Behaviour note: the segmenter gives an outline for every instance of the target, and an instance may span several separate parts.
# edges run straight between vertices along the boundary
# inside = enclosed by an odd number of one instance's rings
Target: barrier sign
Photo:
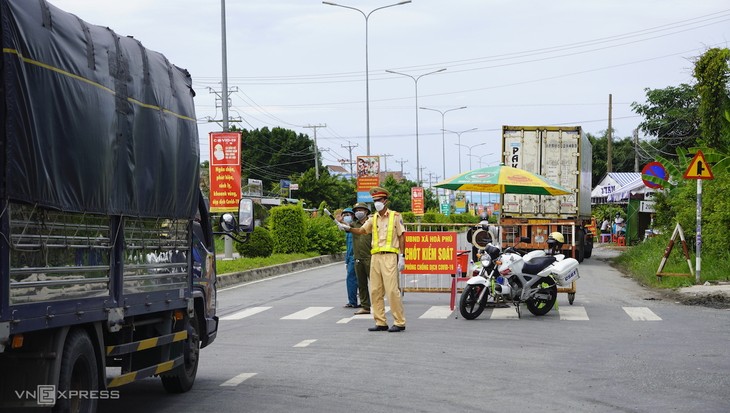
[[[405,232],[405,258],[406,264],[405,269],[400,273],[405,274],[456,274],[456,257],[457,233],[453,232],[414,232]]]

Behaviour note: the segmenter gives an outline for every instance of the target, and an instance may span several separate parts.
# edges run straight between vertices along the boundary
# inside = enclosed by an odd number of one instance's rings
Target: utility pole
[[[209,92],[216,95],[215,104],[217,108],[222,108],[223,114],[221,119],[215,119],[208,117],[207,121],[213,123],[221,123],[224,132],[229,130],[229,122],[242,122],[242,118],[240,117],[231,118],[228,114],[228,109],[231,105],[231,94],[239,91],[237,86],[232,87],[228,88],[228,92],[224,98],[223,90],[219,91],[209,88]]]
[[[387,164],[387,158],[393,156],[392,154],[381,154],[383,155],[379,155],[379,156],[384,158],[384,171],[386,172],[388,171]]]
[[[607,174],[613,171],[612,164],[612,94],[609,94],[608,115],[608,119],[607,142]]]
[[[320,128],[326,127],[326,124],[322,124],[318,125],[308,125],[303,127],[313,129],[314,141],[314,152],[315,168],[315,172],[316,180],[320,179],[319,178],[319,165],[318,158],[317,135],[317,129]]]
[[[404,175],[405,177],[403,169],[403,164],[408,162],[408,161],[401,158],[400,160],[396,160],[396,162],[400,164],[400,170],[402,178]]]
[[[640,172],[639,165],[639,158],[638,151],[639,145],[638,132],[638,128],[635,128],[633,132],[634,144],[635,148],[634,167],[634,171],[636,172]]]
[[[436,178],[435,179],[438,183],[438,179],[441,177],[437,175],[435,175],[431,172],[428,173],[429,179],[429,188],[432,188],[433,186],[433,182],[432,178]]]
[[[418,171],[417,172],[417,176],[419,177],[419,181],[417,182],[417,186],[422,186],[423,184],[420,178],[424,177],[423,176],[423,171],[428,168],[424,167],[420,167]]]
[[[352,152],[353,148],[360,146],[358,144],[354,144],[354,146],[348,139],[348,145],[340,145],[344,148],[348,149],[349,153],[349,155],[350,175],[353,176],[353,167]]]

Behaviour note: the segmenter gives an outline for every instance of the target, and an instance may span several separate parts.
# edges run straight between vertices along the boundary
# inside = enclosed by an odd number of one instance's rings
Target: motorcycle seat
[[[555,256],[544,256],[542,257],[536,257],[525,263],[522,269],[522,273],[533,275],[537,275],[541,271],[546,268],[557,260]]]

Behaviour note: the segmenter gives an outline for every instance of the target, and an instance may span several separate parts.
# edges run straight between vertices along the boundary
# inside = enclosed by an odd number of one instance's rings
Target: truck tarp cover
[[[3,172],[0,194],[3,198],[67,211],[143,217],[192,218],[197,206],[199,148],[190,75],[186,71],[170,64],[163,55],[146,49],[135,39],[119,36],[108,28],[88,24],[42,0],[0,0],[3,56],[1,73],[0,142],[4,155],[1,159]]]

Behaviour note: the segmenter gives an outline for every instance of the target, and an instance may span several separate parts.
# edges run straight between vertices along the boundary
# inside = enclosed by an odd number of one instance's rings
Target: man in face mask
[[[346,252],[345,256],[346,272],[346,283],[348,299],[348,303],[343,307],[352,308],[359,308],[357,296],[358,283],[355,271],[354,244],[353,235],[347,232],[346,237]],[[354,211],[350,208],[345,208],[342,212],[342,222],[346,225],[353,225],[355,216]]]
[[[371,237],[353,233],[355,266],[355,271],[357,279],[360,303],[362,308],[355,312],[354,315],[370,314],[371,304],[370,306],[369,280],[371,253]],[[349,225],[354,228],[360,228],[368,219],[370,210],[367,204],[361,202],[354,205],[353,209],[355,216],[355,222]]]
[[[400,213],[387,209],[389,192],[383,188],[375,187],[370,190],[377,213],[373,215],[359,228],[353,228],[348,224],[337,223],[341,230],[359,235],[371,234],[371,255],[370,280],[372,313],[376,325],[368,331],[377,331],[400,332],[405,330],[405,318],[399,285],[399,271],[403,270],[405,266],[404,252],[405,242],[405,229]],[[385,313],[384,298],[387,293],[394,321],[389,329]]]

